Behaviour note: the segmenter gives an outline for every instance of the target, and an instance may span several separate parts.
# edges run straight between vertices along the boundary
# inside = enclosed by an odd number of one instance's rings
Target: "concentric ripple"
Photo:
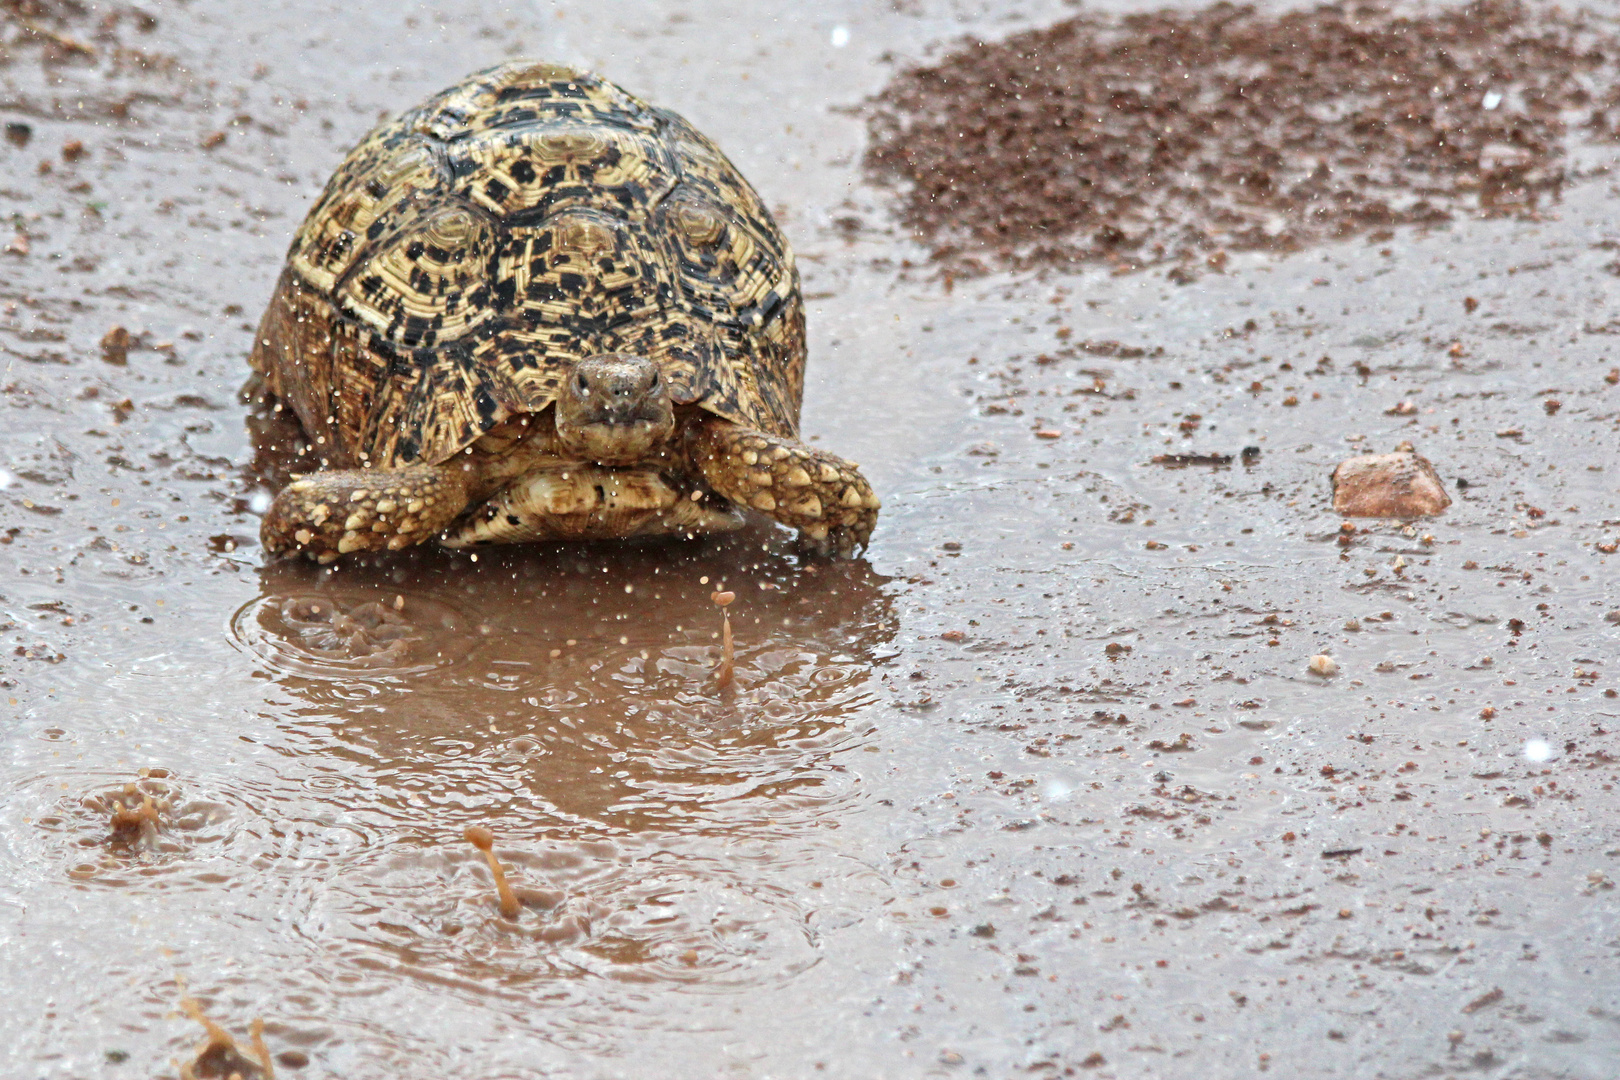
[[[478,638],[468,619],[444,600],[396,593],[390,601],[367,594],[357,595],[333,592],[260,596],[237,611],[231,625],[235,640],[281,673],[314,676],[380,676],[412,674],[456,665],[470,655]]]
[[[73,790],[65,780],[41,777],[14,790],[10,801],[15,811],[0,826],[7,842],[24,860],[24,866],[54,866],[75,882],[121,887],[195,867],[197,854],[221,848],[237,833],[247,815],[227,801],[192,791],[163,769],[147,769],[131,780],[109,779],[92,788]]]
[[[329,890],[303,930],[314,938],[340,937],[357,962],[377,963],[381,952],[390,967],[436,985],[463,985],[481,995],[494,990],[528,996],[540,989],[547,993],[593,978],[628,984],[654,983],[699,993],[728,993],[786,982],[818,961],[819,947],[809,905],[770,873],[748,874],[748,865],[693,852],[679,854],[604,841],[535,842],[520,846],[496,842],[496,852],[523,907],[515,919],[502,917],[484,858],[469,846],[452,842],[440,847],[395,848],[367,868],[353,867]]]

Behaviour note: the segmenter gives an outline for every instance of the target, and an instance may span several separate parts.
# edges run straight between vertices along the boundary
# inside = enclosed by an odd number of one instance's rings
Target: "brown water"
[[[1613,1077],[1620,1054],[1620,745],[1613,545],[1620,539],[1615,231],[1620,192],[1602,173],[1570,184],[1539,221],[1471,220],[1280,256],[1248,253],[1186,286],[1155,273],[992,276],[944,286],[904,265],[924,259],[860,172],[863,99],[961,33],[998,36],[1061,18],[1061,4],[686,4],[241,7],[197,0],[97,25],[108,9],[33,22],[95,52],[5,26],[0,119],[32,126],[27,145],[2,144],[0,258],[0,563],[0,956],[0,1074],[23,1077],[176,1076],[204,1036],[178,1004],[188,994],[241,1040],[259,1016],[280,1076],[402,1077],[1411,1076]],[[519,53],[583,63],[695,121],[777,206],[805,271],[813,340],[805,430],[864,465],[886,506],[867,561],[802,565],[770,530],[697,544],[418,553],[368,566],[261,565],[255,537],[269,471],[235,393],[249,336],[294,225],[342,152],[375,121],[476,68]],[[1453,487],[1453,507],[1429,523],[1361,523],[1342,545],[1327,480],[1338,460],[1411,439]],[[505,920],[466,826],[487,825],[524,906]],[[717,586],[736,591],[737,682],[719,690]],[[107,362],[98,343],[114,324],[136,335],[125,365]],[[1170,468],[1154,457],[1234,454],[1232,465]],[[1609,164],[1612,150],[1584,146],[1576,167]],[[1325,650],[1340,666],[1326,681],[1306,669]]]

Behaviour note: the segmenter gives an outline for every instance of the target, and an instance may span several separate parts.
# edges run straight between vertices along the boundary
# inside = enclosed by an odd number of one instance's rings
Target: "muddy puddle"
[[[1446,180],[1446,211],[1278,245],[1196,239],[1194,259],[1092,259],[1094,227],[1046,261],[997,252],[947,281],[936,245],[971,241],[919,232],[900,187],[865,166],[878,95],[971,41],[1032,41],[1077,10],[1061,3],[414,5],[49,4],[6,4],[0,28],[0,391],[0,930],[9,1007],[0,1011],[0,1073],[27,1077],[176,1076],[272,1066],[279,1077],[1338,1076],[1613,1077],[1620,1054],[1620,698],[1616,544],[1620,542],[1619,215],[1599,64],[1558,83],[1556,117],[1507,79],[1486,121],[1465,115],[1474,87],[1449,82],[1430,124],[1452,115],[1488,167],[1525,170],[1511,206],[1481,207],[1464,153]],[[689,118],[725,149],[771,204],[800,258],[812,329],[805,432],[862,464],[886,504],[866,559],[811,564],[765,526],[703,543],[427,551],[329,569],[262,559],[257,524],[279,466],[261,451],[275,437],[237,401],[250,336],[297,222],[342,153],[374,124],[476,68],[521,54],[585,64]],[[1406,442],[1432,462],[1452,501],[1441,515],[1409,522],[1339,517],[1328,478],[1339,462]],[[1082,11],[1105,28],[1207,24],[1208,10],[1115,2]],[[1534,55],[1567,47],[1571,22],[1532,4],[1508,19]],[[468,827],[488,828],[518,905],[505,915]],[[719,589],[735,592],[736,682],[720,687]],[[1547,156],[1490,147],[1516,114]],[[1195,213],[1168,196],[1121,232]],[[1293,218],[1280,203],[1244,203],[1221,173],[1232,211]],[[1261,62],[1252,44],[1216,58],[1229,69]],[[1449,7],[1448,33],[1469,42],[1468,11]],[[195,1011],[236,1040],[214,1045]]]

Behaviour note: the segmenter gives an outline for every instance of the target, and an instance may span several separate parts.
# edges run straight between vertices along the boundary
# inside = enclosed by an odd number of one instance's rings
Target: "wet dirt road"
[[[1063,17],[1061,4],[706,4],[277,6],[262,11],[202,0],[8,21],[0,109],[6,224],[0,232],[0,637],[1,1073],[23,1077],[175,1076],[203,1038],[183,996],[244,1041],[255,1017],[281,1077],[1418,1076],[1613,1077],[1620,1052],[1619,614],[1620,469],[1615,247],[1620,193],[1602,173],[1572,184],[1540,220],[1475,220],[1276,255],[1243,254],[1187,285],[1156,272],[995,275],[941,285],[861,167],[864,99],[965,31],[996,37]],[[289,236],[340,155],[373,124],[472,70],[516,54],[581,63],[686,116],[724,148],[770,203],[801,258],[813,342],[804,430],[863,465],[886,504],[867,560],[807,566],[768,530],[699,545],[427,552],[334,573],[260,560],[255,533],[268,469],[235,388]],[[1337,461],[1408,440],[1434,462],[1455,502],[1439,519],[1339,527],[1326,479]],[[467,825],[487,825],[525,907],[501,919]],[[737,592],[738,686],[714,689],[719,584]],[[1169,468],[1155,456],[1234,454],[1230,465]],[[1613,151],[1582,147],[1576,164],[1602,166]],[[1339,665],[1326,680],[1306,667],[1321,652]]]

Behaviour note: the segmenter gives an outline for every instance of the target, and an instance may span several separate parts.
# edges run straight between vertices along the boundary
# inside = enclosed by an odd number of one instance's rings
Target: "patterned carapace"
[[[633,353],[658,363],[676,401],[773,434],[796,438],[806,356],[802,299],[791,251],[757,194],[716,147],[675,114],[649,106],[604,79],[552,65],[521,61],[477,74],[373,132],[344,160],[299,231],[250,357],[277,397],[291,405],[329,467],[444,461],[508,418],[545,409],[573,362],[599,353]]]

